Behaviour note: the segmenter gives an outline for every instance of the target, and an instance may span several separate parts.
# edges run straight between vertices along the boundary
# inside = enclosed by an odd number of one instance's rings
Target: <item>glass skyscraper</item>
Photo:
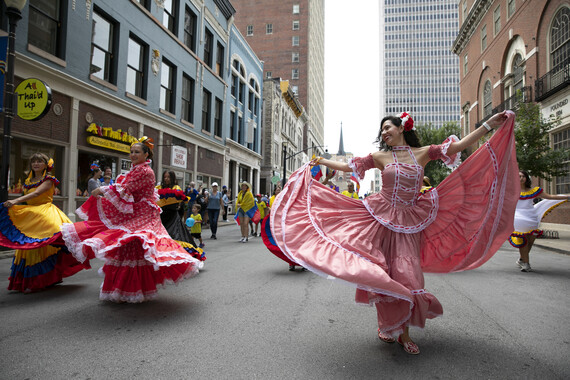
[[[435,127],[440,127],[446,122],[453,121],[460,122],[459,58],[450,51],[459,29],[458,0],[382,0],[380,8],[380,87],[381,117],[388,115],[395,115],[407,110],[418,124],[431,124]]]

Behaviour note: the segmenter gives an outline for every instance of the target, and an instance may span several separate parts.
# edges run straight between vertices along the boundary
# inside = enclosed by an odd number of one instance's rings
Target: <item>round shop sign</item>
[[[19,117],[25,120],[33,121],[38,120],[45,116],[49,110],[52,102],[52,96],[50,87],[44,82],[38,79],[30,78],[21,82],[17,87],[15,91],[17,96],[17,113]]]

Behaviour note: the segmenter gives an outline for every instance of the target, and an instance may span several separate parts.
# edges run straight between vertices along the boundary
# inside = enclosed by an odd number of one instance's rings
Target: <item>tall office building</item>
[[[380,7],[380,88],[381,116],[398,114],[404,111],[409,111],[416,122],[420,124],[432,123],[436,128],[450,121],[459,121],[460,113],[459,68],[458,58],[450,50],[458,31],[458,0],[383,0]]]
[[[236,10],[235,21],[236,25],[256,54],[264,63],[264,77],[288,80],[291,88],[305,109],[307,120],[304,133],[304,147],[323,145],[324,137],[324,0],[266,0],[262,2],[255,0],[231,0]]]

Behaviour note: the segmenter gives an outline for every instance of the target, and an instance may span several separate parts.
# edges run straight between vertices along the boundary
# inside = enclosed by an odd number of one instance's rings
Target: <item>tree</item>
[[[519,109],[516,111],[515,126],[516,154],[519,168],[526,171],[532,176],[541,178],[549,181],[554,177],[563,176],[567,175],[567,163],[570,159],[570,149],[565,148],[555,150],[551,148],[549,140],[549,131],[561,123],[560,119],[555,117],[551,117],[547,119],[543,118],[539,105],[534,103],[519,103]]]
[[[441,128],[435,128],[431,123],[424,125],[419,125],[417,128],[417,133],[422,146],[434,144],[435,145],[441,144],[445,139],[451,135],[455,135],[459,137],[461,132],[460,127],[454,122],[449,122],[444,124]],[[432,186],[436,186],[451,173],[451,169],[447,168],[441,160],[434,160],[436,161],[431,161],[425,166],[424,174],[430,178]],[[461,156],[462,161],[467,157],[466,153],[462,151]]]

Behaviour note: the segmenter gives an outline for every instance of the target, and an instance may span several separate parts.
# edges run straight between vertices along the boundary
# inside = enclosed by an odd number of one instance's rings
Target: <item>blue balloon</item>
[[[193,218],[189,217],[186,221],[186,225],[189,227],[193,227],[194,223],[195,225],[195,220]]]

